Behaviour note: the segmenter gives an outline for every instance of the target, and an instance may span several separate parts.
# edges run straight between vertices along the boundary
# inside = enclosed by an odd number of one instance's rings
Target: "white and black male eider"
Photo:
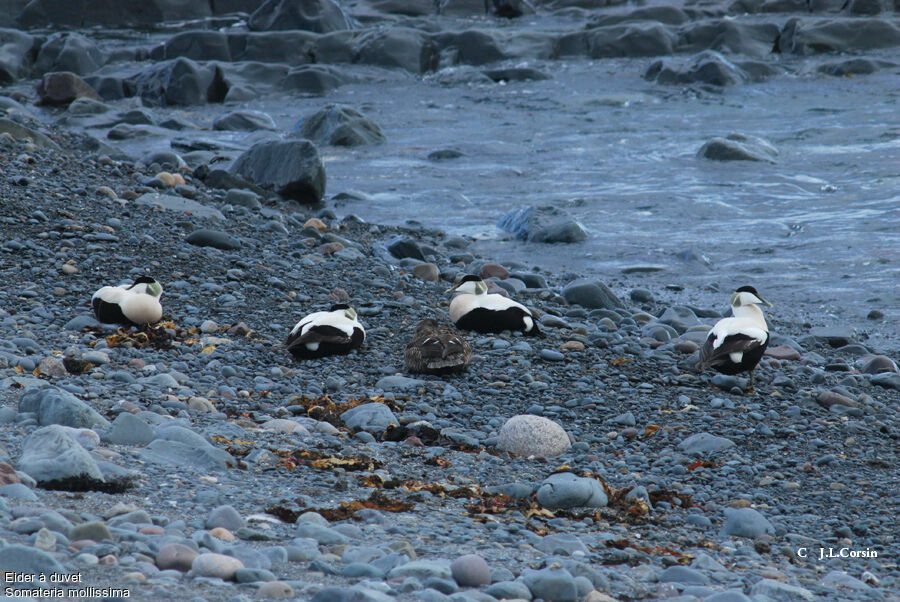
[[[498,333],[506,330],[521,331],[527,335],[540,335],[532,312],[523,305],[499,294],[487,294],[488,286],[479,276],[467,275],[453,287],[447,291],[463,293],[453,298],[449,310],[451,319],[457,327],[482,333]]]
[[[92,297],[92,306],[97,320],[106,323],[117,323],[127,325],[145,325],[154,323],[160,320],[162,316],[162,308],[159,299],[163,291],[162,285],[153,278],[148,276],[140,276],[131,285],[111,286],[105,286],[96,291]]]
[[[700,369],[712,368],[721,373],[731,375],[749,371],[751,389],[753,382],[753,370],[762,358],[769,341],[769,334],[765,317],[759,305],[773,306],[751,286],[742,286],[732,294],[731,303],[733,317],[722,319],[715,324],[700,351]]]
[[[470,346],[460,333],[450,327],[440,326],[435,319],[424,319],[417,326],[412,341],[407,344],[404,357],[407,369],[412,373],[443,374],[465,370],[471,358],[471,350]]]
[[[356,311],[347,304],[335,304],[327,311],[317,312],[307,315],[298,322],[291,331],[284,345],[295,357],[306,359],[333,355],[346,354],[361,345],[365,339],[365,331],[356,318]]]

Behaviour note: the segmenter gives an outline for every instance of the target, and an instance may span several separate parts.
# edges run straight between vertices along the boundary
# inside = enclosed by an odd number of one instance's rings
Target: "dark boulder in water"
[[[776,45],[777,51],[786,54],[809,55],[821,53],[848,52],[900,46],[900,27],[889,21],[877,18],[848,18],[834,19],[811,22],[796,17],[788,20],[782,29]]]
[[[137,2],[124,2],[120,0],[33,0],[24,7],[16,21],[22,28],[53,27],[88,27],[97,25],[113,27],[146,26],[155,26],[164,21],[177,21],[208,18],[212,15],[210,2],[159,0],[141,0]]]
[[[101,67],[105,62],[105,56],[93,41],[77,33],[70,32],[52,34],[39,50],[34,67],[38,73],[61,72],[67,71],[80,75],[92,73]]]
[[[159,106],[175,105],[182,106],[220,102],[224,100],[229,86],[220,67],[213,65],[201,65],[187,58],[180,58],[155,64],[144,69],[124,82],[126,95],[140,96],[148,104]]]
[[[436,69],[438,62],[438,54],[436,46],[429,35],[417,29],[397,27],[389,30],[367,32],[361,36],[356,59],[361,63],[386,67],[401,68],[416,74],[420,74]]]
[[[298,121],[293,130],[301,136],[321,145],[346,146],[357,146],[379,144],[386,142],[386,137],[378,125],[354,108],[345,105],[335,104],[330,104],[315,113]]]
[[[724,138],[716,137],[705,143],[698,152],[698,157],[719,161],[753,161],[774,163],[778,152],[770,143],[762,138],[733,133]]]
[[[332,0],[305,0],[301,2],[294,0],[266,0],[250,17],[247,24],[250,30],[257,31],[290,30],[304,30],[319,33],[324,33],[351,28],[350,20],[337,3]]]
[[[660,84],[679,84],[700,83],[723,87],[738,84],[749,80],[748,75],[739,67],[717,52],[708,50],[695,55],[687,64],[680,64],[668,59],[660,59],[653,62],[646,71],[643,77],[650,81],[654,81]]]
[[[230,170],[264,189],[271,189],[283,197],[305,203],[315,203],[320,202],[325,192],[326,178],[325,169],[317,148],[311,141],[302,139],[264,141],[255,144],[236,159]]]
[[[582,225],[567,212],[554,206],[541,206],[539,207],[527,207],[512,211],[501,218],[497,225],[502,229],[515,234],[517,238],[531,242],[560,243],[569,243],[581,241],[587,239],[587,234]]]

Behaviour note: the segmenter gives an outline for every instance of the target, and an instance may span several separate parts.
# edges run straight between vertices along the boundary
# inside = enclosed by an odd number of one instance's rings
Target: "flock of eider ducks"
[[[760,305],[771,306],[752,286],[742,286],[731,295],[732,317],[724,318],[715,324],[700,351],[699,369],[710,368],[728,376],[749,371],[751,389],[754,369],[762,357],[769,341],[768,327]],[[527,307],[500,294],[489,294],[487,284],[478,276],[466,275],[446,293],[457,293],[450,303],[449,314],[455,327],[480,333],[497,333],[507,330],[520,331],[527,335],[541,335],[532,312]],[[291,330],[283,346],[299,360],[347,353],[361,346],[366,336],[354,309],[346,304],[338,304],[325,311],[316,312],[303,317]],[[458,331],[433,319],[425,319],[418,324],[404,355],[406,366],[411,373],[445,374],[464,371],[471,359],[471,347]],[[103,287],[92,296],[92,304],[96,317],[100,322],[144,326],[160,321],[163,314],[159,299],[164,289],[154,278],[142,276],[129,285]]]

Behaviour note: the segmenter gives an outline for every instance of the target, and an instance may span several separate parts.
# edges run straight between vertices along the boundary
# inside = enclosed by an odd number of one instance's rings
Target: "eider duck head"
[[[488,290],[487,284],[478,276],[469,274],[464,276],[456,285],[446,291],[447,294],[455,292],[478,295],[486,294]]]
[[[758,306],[763,305],[772,308],[772,304],[766,300],[751,286],[743,286],[735,290],[731,297],[731,305],[733,314],[737,317],[744,316],[755,316],[762,313]]]
[[[420,321],[415,330],[415,334],[418,335],[422,333],[435,331],[440,327],[436,319],[431,318],[427,318]]]
[[[163,289],[160,283],[150,276],[141,276],[135,280],[131,286],[126,289],[132,292],[139,294],[146,294],[158,298],[162,295]]]
[[[348,304],[344,303],[335,304],[330,307],[329,312],[343,311],[343,315],[349,320],[354,321],[357,319],[357,313],[353,307]]]

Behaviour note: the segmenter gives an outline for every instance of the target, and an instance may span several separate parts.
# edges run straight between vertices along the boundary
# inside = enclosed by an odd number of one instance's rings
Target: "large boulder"
[[[34,68],[40,74],[59,71],[65,71],[72,72],[78,75],[85,75],[93,72],[100,68],[105,62],[105,56],[96,44],[91,40],[80,34],[72,32],[64,32],[51,35],[41,47],[38,53]]]
[[[320,33],[324,33],[351,28],[350,20],[337,3],[332,0],[267,0],[249,17],[248,26],[250,30],[260,31],[283,30],[305,30]]]
[[[75,73],[69,72],[54,72],[45,74],[37,89],[41,105],[67,105],[78,98],[87,98],[98,101],[102,99],[95,90]]]
[[[647,23],[595,28],[586,33],[589,57],[594,58],[637,57],[669,55],[673,53],[677,37],[666,27],[658,23]]]
[[[719,161],[734,161],[738,160],[774,163],[778,152],[772,144],[762,138],[736,133],[731,133],[725,138],[715,137],[704,144],[698,152],[698,157]]]
[[[741,83],[749,80],[749,76],[740,68],[716,51],[706,50],[694,56],[686,63],[675,62],[670,59],[659,59],[650,64],[643,77],[648,80],[663,84],[678,84],[701,83],[724,87]]]
[[[188,31],[179,33],[169,38],[162,44],[154,48],[150,55],[151,59],[158,61],[182,57],[199,61],[216,60],[228,62],[232,60],[231,49],[229,43],[230,37],[223,32],[215,31]]]
[[[765,57],[770,54],[779,35],[779,27],[773,23],[746,23],[727,18],[696,21],[681,28],[679,32],[677,50],[684,52],[698,52],[709,49],[739,55]]]
[[[799,18],[792,18],[785,24],[777,41],[777,48],[779,52],[802,55],[809,55],[819,53],[842,53],[900,46],[900,27],[888,20],[876,18],[845,18],[810,22]]]
[[[277,126],[271,116],[264,112],[253,110],[238,110],[225,113],[217,117],[213,122],[213,130],[238,131],[276,130]]]
[[[74,439],[68,430],[57,424],[38,429],[26,438],[17,467],[20,471],[24,472],[41,484],[48,484],[58,481],[65,481],[73,479],[104,482],[104,477],[97,463],[86,449]]]
[[[0,84],[8,84],[28,75],[34,59],[34,55],[37,50],[38,39],[26,33],[10,29],[0,29]]]
[[[126,84],[135,96],[140,96],[147,104],[160,106],[173,105],[185,106],[223,101],[229,87],[220,68],[213,65],[201,65],[187,58],[179,58],[173,60],[155,64],[142,70],[127,80]]]
[[[551,206],[539,206],[522,208],[511,212],[503,216],[497,224],[499,228],[513,233],[516,237],[529,242],[562,243],[569,243],[581,241],[587,239],[587,233],[581,224],[574,219],[567,211]]]
[[[401,27],[395,27],[390,29],[375,31],[361,37],[360,44],[357,49],[357,62],[385,67],[394,67],[401,68],[416,74],[421,74],[436,68],[438,60],[438,55],[435,44],[427,34],[417,29]]]
[[[283,197],[305,203],[315,203],[320,202],[325,192],[326,180],[324,165],[315,145],[307,139],[291,139],[282,141],[274,140],[259,142],[239,156],[229,170],[243,177],[264,189],[271,189]]]
[[[505,422],[499,431],[497,445],[498,449],[520,456],[548,458],[560,455],[568,450],[571,444],[568,436],[564,429],[556,422],[544,417],[526,414],[511,417]]]
[[[379,126],[354,108],[345,105],[335,104],[330,104],[317,112],[298,121],[293,130],[300,136],[321,145],[346,146],[355,146],[379,144],[386,142],[386,138]]]
[[[29,412],[37,414],[38,423],[42,425],[62,425],[76,428],[109,427],[109,422],[89,406],[69,392],[52,386],[38,388],[32,388],[24,391],[20,398],[18,408],[20,412]]]
[[[563,296],[568,303],[576,304],[589,309],[613,309],[625,307],[622,302],[609,288],[606,284],[598,280],[586,279],[577,279],[564,287]]]
[[[200,2],[180,0],[141,0],[137,2],[124,2],[120,0],[31,0],[17,18],[18,25],[23,28],[52,27],[62,28],[71,27],[83,28],[98,25],[113,27],[155,26],[162,22],[200,19],[211,16],[210,2]]]
[[[333,65],[310,64],[297,67],[288,72],[281,82],[282,89],[316,95],[323,95],[341,86],[354,81],[354,77],[341,68]]]

